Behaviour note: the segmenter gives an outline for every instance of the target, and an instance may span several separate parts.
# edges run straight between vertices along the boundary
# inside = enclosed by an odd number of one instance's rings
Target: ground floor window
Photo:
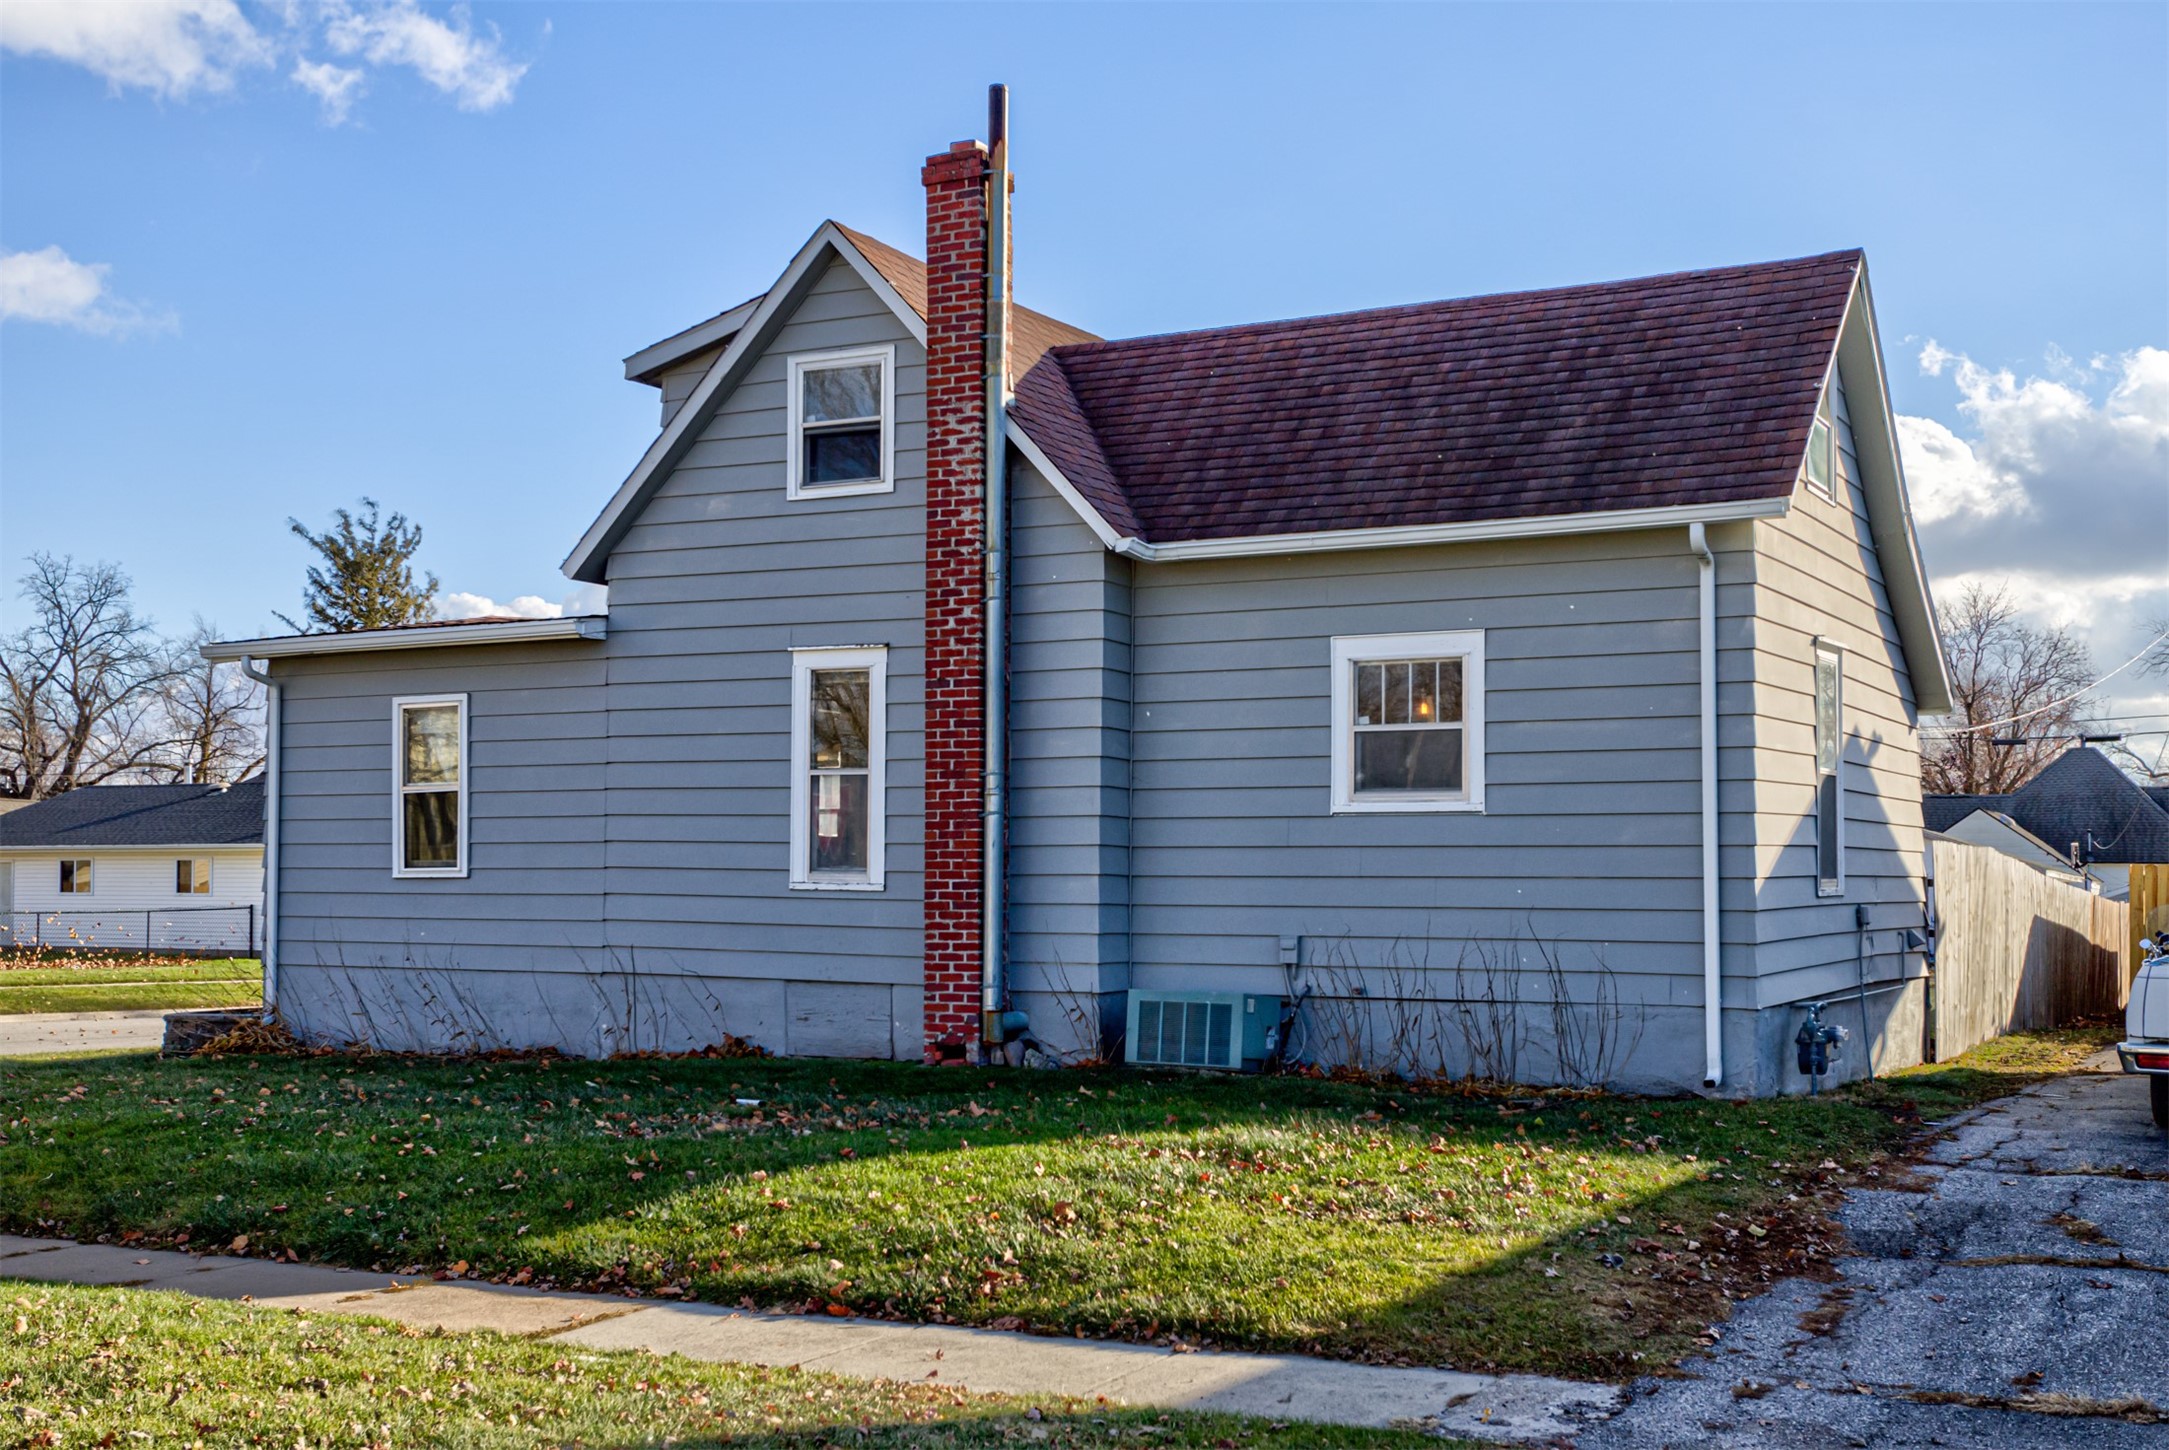
[[[1481,810],[1483,802],[1483,633],[1479,630],[1334,638],[1332,642],[1332,809],[1336,812]]]
[[[1815,803],[1818,895],[1832,896],[1844,893],[1843,830],[1843,735],[1842,712],[1843,653],[1836,647],[1818,642],[1815,649],[1813,702],[1816,794]]]
[[[62,859],[59,863],[59,893],[66,895],[91,895],[93,879],[93,862],[86,858]]]
[[[209,858],[181,858],[176,861],[176,894],[186,895],[210,893],[211,864]]]
[[[394,773],[394,875],[402,877],[461,877],[467,875],[467,698],[463,695],[403,698],[394,702],[395,746]]]
[[[790,883],[794,888],[878,890],[884,884],[886,647],[795,649],[792,658]]]

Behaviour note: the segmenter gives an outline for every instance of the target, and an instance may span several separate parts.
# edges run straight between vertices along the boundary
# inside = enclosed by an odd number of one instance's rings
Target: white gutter
[[[607,616],[587,615],[481,624],[450,623],[399,628],[214,642],[201,648],[202,657],[214,663],[285,657],[563,640],[601,640],[607,636]]]
[[[275,1021],[277,1000],[277,954],[280,886],[281,752],[282,691],[277,682],[252,659],[243,656],[239,662],[243,674],[266,687],[266,741],[263,888],[264,892],[262,966],[262,990],[264,1021]]]
[[[1704,982],[1705,1088],[1715,1088],[1723,1082],[1719,869],[1715,558],[1709,547],[1703,522],[1692,522],[1688,530],[1689,547],[1698,559],[1699,717],[1703,976]]]
[[[1792,508],[1791,497],[1714,504],[1684,505],[1451,523],[1261,535],[1155,544],[1117,531],[1089,502],[1048,455],[1022,428],[1011,422],[1008,436],[1107,548],[1124,556],[1148,562],[1344,551],[1651,529],[1782,516]]]
[[[1428,525],[1343,530],[1150,544],[1130,538],[1117,545],[1118,552],[1142,559],[1164,562],[1184,560],[1401,547],[1417,545],[1636,530],[1779,516],[1791,510],[1790,497],[1731,503],[1664,507]]]

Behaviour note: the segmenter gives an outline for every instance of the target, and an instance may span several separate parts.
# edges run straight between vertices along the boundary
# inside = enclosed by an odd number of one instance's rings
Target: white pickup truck
[[[2117,1048],[2125,1072],[2148,1076],[2153,1120],[2157,1126],[2169,1130],[2169,933],[2160,941],[2145,937],[2140,942],[2143,964],[2133,982],[2127,1013],[2126,1038]]]

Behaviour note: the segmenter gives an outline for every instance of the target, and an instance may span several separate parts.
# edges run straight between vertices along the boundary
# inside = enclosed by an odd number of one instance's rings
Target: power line
[[[1972,734],[2029,719],[2075,701],[2143,659],[2159,644],[2169,639],[2169,630],[2165,630],[2146,643],[2134,656],[2081,689],[2037,708],[2010,717],[1961,727],[1929,727],[1922,732],[1951,736]]]

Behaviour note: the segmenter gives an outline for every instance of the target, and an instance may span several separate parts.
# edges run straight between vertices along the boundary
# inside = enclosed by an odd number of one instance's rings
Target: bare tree
[[[81,786],[134,777],[156,765],[171,744],[164,728],[165,691],[171,675],[170,649],[130,606],[128,576],[112,563],[76,564],[72,558],[34,554],[19,584],[31,621],[19,632],[0,640],[0,796],[36,800]]]
[[[1942,614],[1942,643],[1952,676],[1954,710],[1938,731],[1931,726],[1922,755],[1923,789],[1936,794],[2002,794],[2022,786],[2061,753],[2080,728],[2094,674],[2087,647],[2066,629],[2037,627],[2024,622],[2004,589],[1972,584]],[[1998,745],[1995,740],[2024,737],[2024,744]]]
[[[201,658],[200,647],[218,637],[216,629],[198,618],[190,634],[174,644],[162,705],[165,756],[156,765],[156,772],[173,783],[226,785],[255,773],[265,762],[263,730],[264,690],[232,663],[212,663]]]

